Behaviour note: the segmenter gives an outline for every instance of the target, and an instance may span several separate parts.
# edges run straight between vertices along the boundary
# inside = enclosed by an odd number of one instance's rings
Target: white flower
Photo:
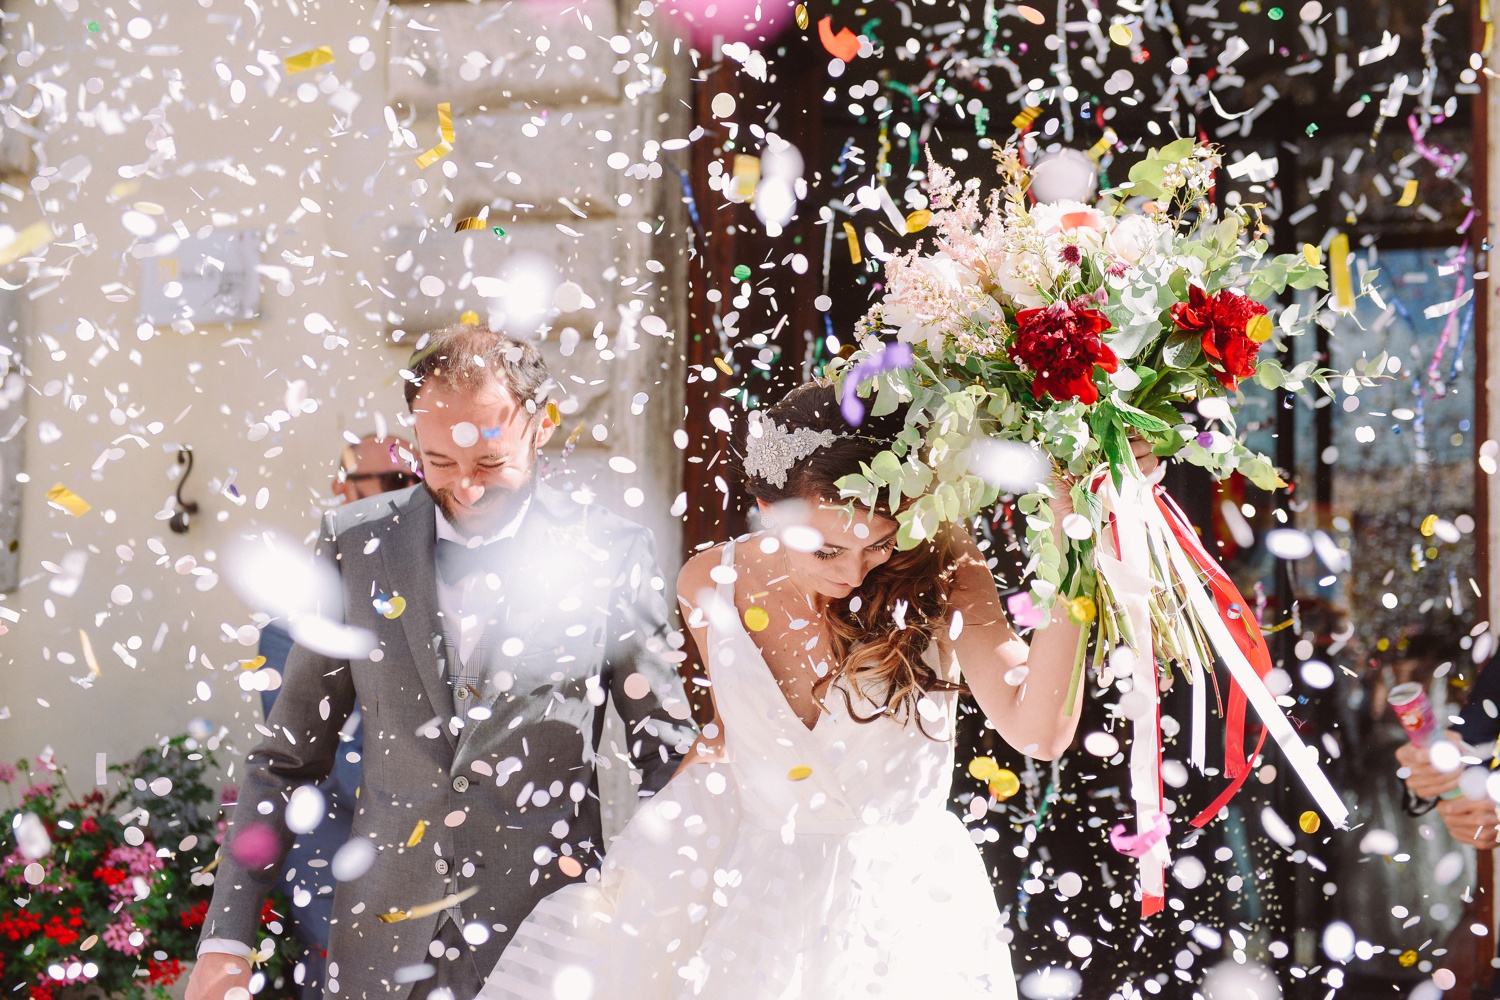
[[[1001,254],[993,265],[995,276],[1001,291],[1016,308],[1034,308],[1046,305],[1046,300],[1037,287],[1041,281],[1050,279],[1050,271],[1043,262],[1040,255],[1033,253]]]
[[[1106,217],[1095,207],[1076,201],[1063,200],[1034,206],[1029,212],[1034,225],[1042,234],[1068,233],[1077,235],[1081,242],[1092,234],[1095,239],[1107,229]]]
[[[1159,246],[1163,232],[1161,224],[1141,215],[1126,215],[1104,237],[1103,243],[1104,249],[1131,264],[1135,264],[1144,256]]]

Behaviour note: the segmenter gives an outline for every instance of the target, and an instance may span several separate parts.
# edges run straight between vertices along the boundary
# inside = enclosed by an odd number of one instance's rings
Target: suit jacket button
[[[453,778],[452,787],[455,792],[462,793],[466,791],[469,786],[469,780],[465,775],[460,775]]]
[[[447,875],[450,869],[449,862],[445,859],[440,858],[435,861],[435,870],[438,874],[443,876]]]

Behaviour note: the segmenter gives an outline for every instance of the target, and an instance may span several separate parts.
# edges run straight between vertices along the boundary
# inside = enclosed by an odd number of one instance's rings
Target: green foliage
[[[95,989],[130,1000],[169,997],[168,989],[193,959],[212,884],[203,875],[219,847],[218,805],[205,776],[215,765],[212,751],[181,735],[145,751],[127,763],[109,768],[118,785],[110,796],[99,788],[79,797],[68,788],[65,772],[49,756],[0,766],[0,779],[11,805],[2,818],[10,836],[0,868],[5,898],[0,910],[0,980],[7,994],[46,999],[66,990]],[[263,911],[264,961],[257,965],[267,984],[258,996],[272,998],[294,995],[284,945],[291,946],[289,931],[275,916],[289,911],[279,896]]]

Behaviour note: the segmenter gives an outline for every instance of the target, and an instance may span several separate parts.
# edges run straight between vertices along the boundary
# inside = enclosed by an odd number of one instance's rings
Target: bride
[[[804,383],[771,409],[747,441],[744,468],[766,530],[697,554],[680,571],[679,600],[706,668],[716,715],[672,781],[641,809],[611,846],[601,871],[546,898],[509,943],[480,997],[536,1000],[766,1000],[942,997],[946,1000],[1016,996],[1006,940],[989,878],[963,823],[946,809],[954,763],[953,727],[959,690],[965,685],[1001,736],[1023,753],[1046,760],[1061,754],[1074,738],[1079,706],[1066,700],[1079,634],[1061,606],[1028,647],[1007,621],[984,556],[966,531],[957,529],[907,551],[897,551],[894,512],[840,502],[836,482],[888,447],[901,425],[900,414],[848,426],[830,383]]]

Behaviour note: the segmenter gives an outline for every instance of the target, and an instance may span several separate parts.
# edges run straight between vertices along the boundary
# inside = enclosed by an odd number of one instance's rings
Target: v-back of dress
[[[954,695],[929,692],[920,702],[920,725],[881,718],[861,724],[849,710],[867,718],[877,706],[846,686],[828,695],[818,724],[810,730],[793,711],[736,609],[732,583],[721,583],[707,605],[708,671],[725,737],[726,763],[691,766],[646,804],[610,846],[598,877],[565,888],[543,901],[510,943],[480,996],[489,998],[651,1000],[703,997],[719,1000],[840,1000],[942,996],[947,1000],[1016,996],[1005,938],[984,864],[959,819],[946,810],[953,763]],[[733,566],[735,544],[724,545],[722,565]]]

